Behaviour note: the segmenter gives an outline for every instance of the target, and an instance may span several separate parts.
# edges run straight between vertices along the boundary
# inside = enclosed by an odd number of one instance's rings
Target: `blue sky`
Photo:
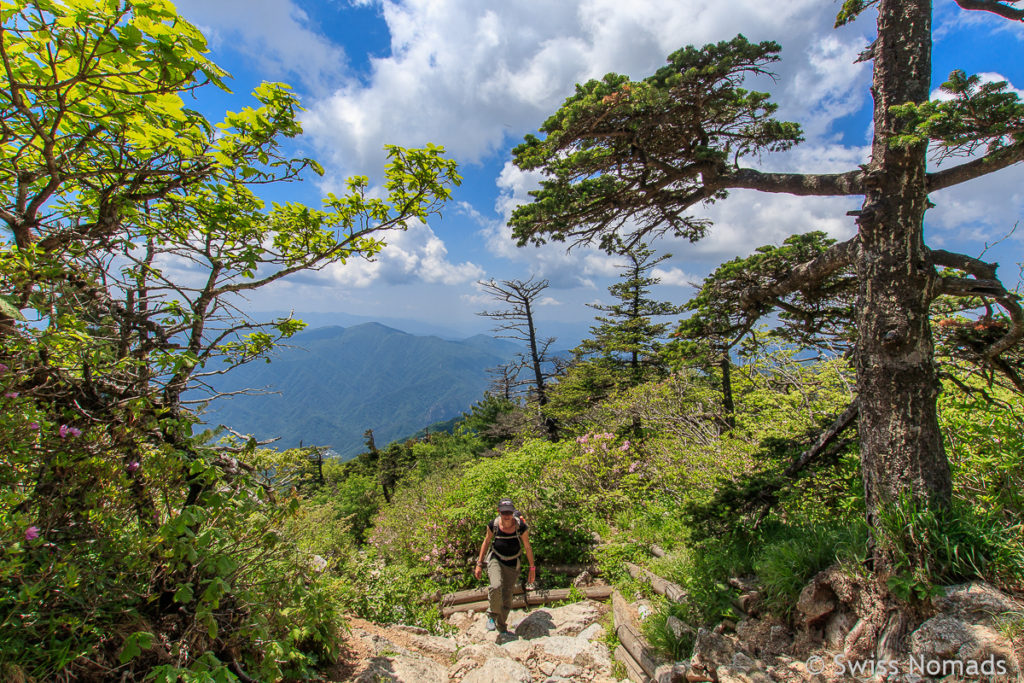
[[[210,116],[248,104],[247,93],[262,80],[286,81],[296,89],[306,110],[297,151],[317,158],[327,169],[326,176],[276,189],[268,198],[317,204],[324,191],[339,190],[346,176],[361,173],[378,180],[384,164],[383,144],[442,144],[459,163],[464,182],[442,218],[388,236],[388,245],[375,263],[351,262],[261,293],[247,303],[250,311],[293,310],[319,325],[334,321],[337,314],[418,321],[468,334],[488,329],[475,312],[493,307],[474,284],[478,279],[548,278],[552,284],[540,313],[542,334],[570,335],[593,320],[587,302],[608,301],[607,286],[616,277],[615,261],[596,250],[581,248],[567,254],[563,247],[515,248],[505,219],[538,180],[512,167],[510,149],[542,123],[573,90],[573,84],[614,71],[641,78],[660,66],[668,53],[684,45],[719,41],[742,33],[752,40],[775,39],[783,48],[776,81],[750,84],[773,93],[781,118],[802,123],[808,140],[789,153],[762,158],[760,168],[783,171],[846,171],[865,161],[870,132],[869,65],[854,62],[873,37],[873,11],[841,30],[832,27],[839,4],[812,0],[766,3],[761,0],[408,0],[177,0],[179,11],[207,34],[215,61],[232,73],[232,95],[204,92],[199,106]],[[723,261],[800,232],[821,228],[840,240],[853,236],[852,199],[804,198],[741,191],[703,212],[716,223],[708,238],[696,244],[675,240],[656,240],[654,249],[675,255],[661,267],[658,298],[682,303],[694,293],[690,286]],[[1024,226],[1005,241],[1024,207],[1024,164],[934,195],[926,226],[929,245],[981,256],[999,262],[1004,284],[1017,286],[1024,253]],[[955,67],[1024,88],[1023,26],[984,13],[960,11],[951,0],[936,0],[935,87]]]

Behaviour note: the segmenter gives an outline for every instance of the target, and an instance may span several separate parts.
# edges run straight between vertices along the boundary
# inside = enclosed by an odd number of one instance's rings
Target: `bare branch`
[[[1001,149],[979,158],[944,170],[927,174],[927,192],[932,192],[950,187],[1003,169],[1024,160],[1024,144],[1017,144]]]
[[[998,263],[989,263],[958,253],[941,250],[930,250],[930,257],[933,265],[955,268],[963,271],[982,279],[995,280]]]
[[[1024,21],[1024,10],[1010,6],[1014,3],[1009,4],[995,0],[954,0],[963,10],[973,10],[989,12],[1011,20],[1020,21]]]
[[[766,192],[781,193],[803,196],[828,196],[861,195],[864,191],[863,187],[864,171],[860,169],[838,174],[806,174],[761,172],[751,169],[740,169],[734,173],[723,176],[718,182],[712,180],[711,184],[723,188],[753,189]]]
[[[791,477],[804,468],[827,448],[835,439],[839,435],[852,424],[859,412],[859,399],[854,399],[850,404],[820,436],[812,446],[802,453],[800,457],[789,466],[784,472],[787,477]]]

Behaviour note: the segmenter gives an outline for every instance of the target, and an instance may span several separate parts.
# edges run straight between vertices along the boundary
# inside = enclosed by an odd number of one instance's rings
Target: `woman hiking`
[[[488,598],[489,602],[487,629],[507,633],[507,617],[512,605],[513,590],[520,571],[519,556],[525,551],[529,563],[528,584],[536,581],[536,569],[529,539],[529,528],[525,520],[517,513],[511,500],[506,498],[498,502],[498,517],[488,523],[474,574],[477,579],[481,578],[482,569],[486,567],[489,580]]]

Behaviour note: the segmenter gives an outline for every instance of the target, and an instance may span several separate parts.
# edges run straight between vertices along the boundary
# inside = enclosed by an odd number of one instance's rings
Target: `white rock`
[[[463,678],[463,683],[531,683],[532,677],[528,669],[516,661],[506,658],[493,658],[486,661],[482,667],[472,671]],[[412,683],[423,683],[417,679],[407,679]]]

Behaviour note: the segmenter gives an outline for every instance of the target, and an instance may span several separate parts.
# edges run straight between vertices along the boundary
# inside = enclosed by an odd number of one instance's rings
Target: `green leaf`
[[[21,321],[27,320],[14,303],[16,301],[15,297],[8,295],[0,295],[0,314],[13,319]]]

